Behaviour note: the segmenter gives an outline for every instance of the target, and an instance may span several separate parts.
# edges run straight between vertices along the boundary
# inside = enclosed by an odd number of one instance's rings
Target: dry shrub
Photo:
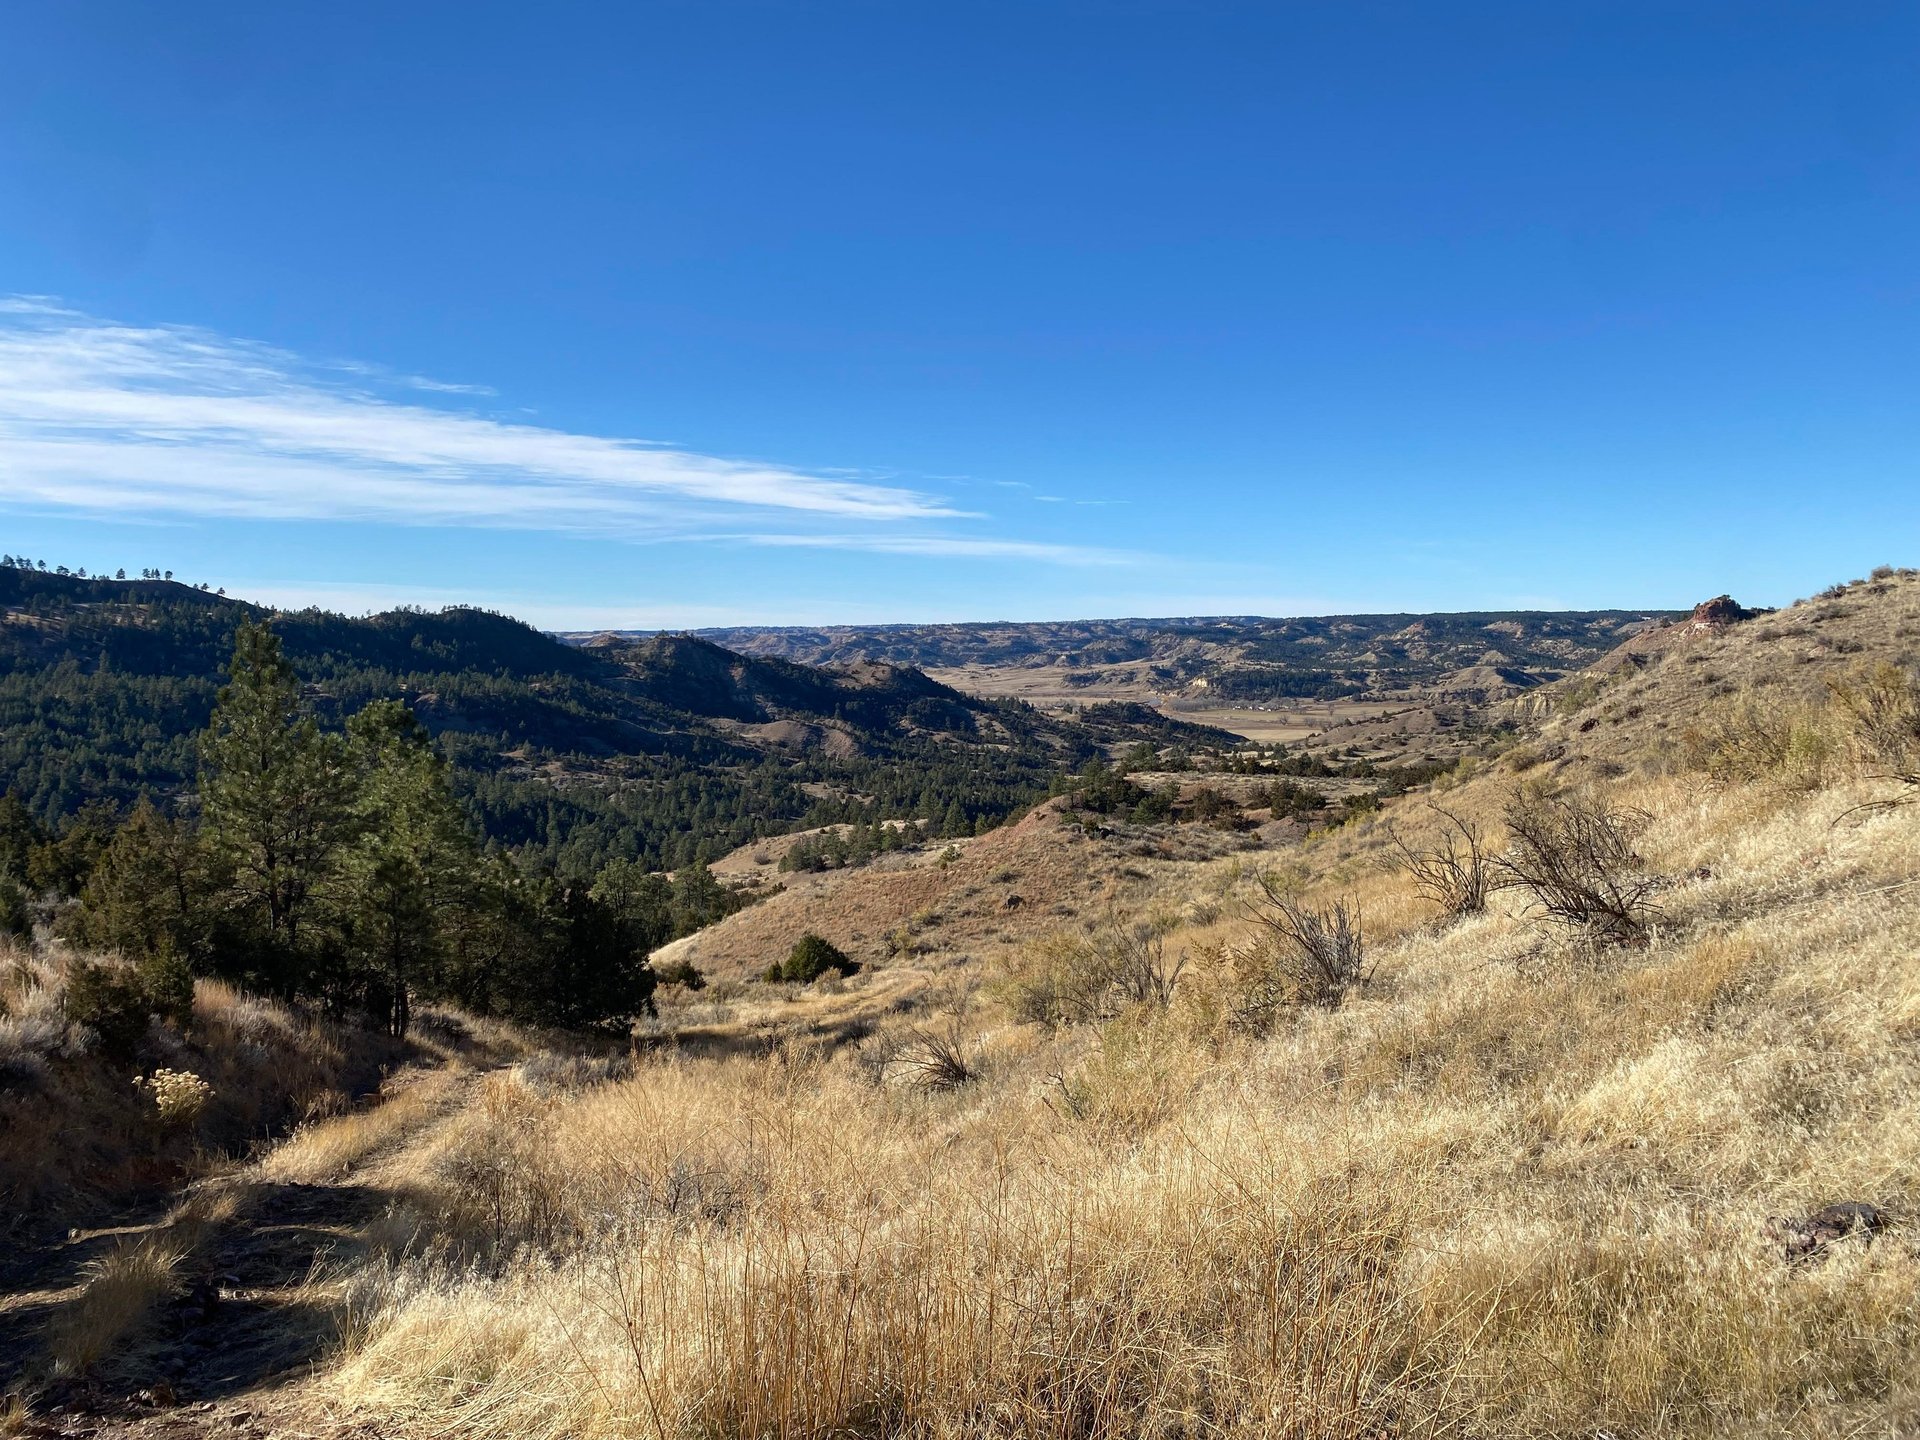
[[[198,1075],[188,1071],[178,1071],[161,1067],[149,1077],[135,1082],[152,1101],[159,1124],[163,1129],[176,1130],[190,1128],[199,1118],[213,1094],[213,1087]]]
[[[482,1102],[433,1161],[442,1204],[437,1220],[442,1231],[464,1253],[502,1260],[524,1247],[562,1249],[576,1237],[582,1215],[569,1197],[570,1181],[546,1132],[559,1100],[521,1085],[509,1075],[493,1075],[482,1082]]]
[[[1911,673],[1895,665],[1885,664],[1858,678],[1830,682],[1832,699],[1849,722],[1850,739],[1855,758],[1868,778],[1899,784],[1904,800],[1920,789],[1920,689]]]
[[[591,1055],[541,1051],[527,1057],[514,1067],[514,1077],[523,1085],[539,1093],[573,1091],[623,1078],[632,1072],[631,1056],[618,1053]]]
[[[1640,943],[1656,913],[1652,898],[1663,882],[1648,872],[1633,843],[1650,818],[1642,812],[1611,807],[1589,794],[1550,795],[1523,789],[1513,795],[1504,813],[1510,843],[1495,863],[1508,882],[1527,889],[1534,909],[1600,946]]]
[[[1247,908],[1260,930],[1262,943],[1249,954],[1257,991],[1256,1005],[1337,1008],[1351,992],[1369,985],[1373,976],[1359,906],[1342,897],[1323,907],[1302,901],[1289,879],[1267,872],[1257,877],[1258,892]]]
[[[1015,1019],[1053,1026],[1096,1023],[1115,1017],[1132,1005],[1164,1010],[1170,1005],[1187,962],[1184,952],[1168,953],[1168,923],[1156,917],[1132,922],[1111,921],[1088,933],[1063,932],[1034,943],[1011,967],[1000,989]]]
[[[1071,1120],[1091,1126],[1097,1133],[1124,1141],[1137,1141],[1182,1112],[1191,1103],[1193,1092],[1206,1073],[1206,1053],[1196,1050],[1190,1038],[1165,1017],[1142,1012],[1107,1023],[1100,1028],[1096,1047],[1079,1066],[1049,1076],[1049,1102]]]
[[[23,952],[0,948],[0,1093],[32,1091],[47,1080],[49,1062],[73,1049],[64,1007],[63,983],[53,968]]]
[[[1441,818],[1442,828],[1438,843],[1416,847],[1408,843],[1397,828],[1390,824],[1384,827],[1396,852],[1394,866],[1411,877],[1419,894],[1449,917],[1455,918],[1482,913],[1494,884],[1490,855],[1480,828],[1456,813],[1429,800],[1427,808]]]
[[[956,1089],[976,1078],[976,1069],[969,1057],[970,1049],[962,1016],[951,1015],[941,1026],[913,1026],[905,1040],[894,1052],[886,1067],[886,1076],[921,1090],[936,1091]]]
[[[1897,665],[1885,664],[1852,676],[1828,681],[1825,704],[1738,697],[1688,729],[1684,737],[1695,764],[1720,780],[1777,784],[1794,790],[1812,790],[1842,781],[1848,773],[1900,786],[1899,804],[1920,787],[1920,689],[1911,673]]]
[[[1843,740],[1828,708],[1801,702],[1759,701],[1748,695],[1714,710],[1683,732],[1682,740],[1693,763],[1716,779],[1730,782],[1775,784],[1789,790],[1809,791],[1831,782],[1843,753]]]

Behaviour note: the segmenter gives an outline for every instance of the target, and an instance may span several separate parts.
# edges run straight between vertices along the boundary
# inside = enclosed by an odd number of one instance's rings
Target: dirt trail
[[[0,1300],[0,1395],[23,1389],[35,1394],[25,1418],[11,1418],[0,1408],[0,1432],[25,1437],[182,1437],[190,1435],[355,1434],[355,1428],[326,1427],[309,1411],[294,1417],[280,1388],[307,1371],[337,1331],[337,1316],[304,1281],[401,1198],[389,1183],[404,1167],[394,1162],[455,1120],[474,1100],[489,1069],[458,1065],[411,1073],[385,1091],[376,1106],[303,1130],[240,1171],[191,1184],[142,1218],[79,1233],[8,1278]],[[179,1252],[171,1292],[134,1332],[114,1345],[88,1378],[77,1382],[53,1374],[49,1338],[78,1313],[91,1267],[118,1248],[144,1244]]]
[[[86,1436],[99,1440],[183,1440],[189,1436],[360,1437],[380,1432],[325,1412],[302,1384],[339,1334],[342,1312],[335,1286],[310,1283],[332,1260],[351,1261],[370,1226],[401,1204],[427,1156],[484,1096],[489,1078],[512,1066],[499,1053],[484,1053],[396,1075],[373,1105],[297,1131],[250,1164],[194,1183],[112,1225],[78,1232],[24,1262],[0,1268],[0,1436],[33,1440]],[[913,1004],[935,978],[928,969],[902,965],[845,989],[830,989],[749,1009],[727,1024],[689,1027],[665,1042],[695,1054],[764,1050],[785,1039],[840,1044]],[[84,1312],[93,1268],[116,1252],[145,1245],[178,1256],[164,1294],[79,1380],[57,1373],[51,1339]],[[5,1398],[19,1393],[31,1397],[23,1414]]]

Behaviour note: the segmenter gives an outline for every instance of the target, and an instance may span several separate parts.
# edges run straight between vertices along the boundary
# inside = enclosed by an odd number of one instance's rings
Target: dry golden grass
[[[1646,810],[1645,864],[1671,878],[1649,946],[1595,955],[1555,940],[1505,891],[1484,915],[1446,924],[1386,867],[1380,830],[1349,826],[1302,853],[1294,880],[1309,900],[1353,897],[1366,912],[1379,977],[1337,1009],[1295,1014],[1260,1042],[1224,1023],[1225,955],[1251,937],[1240,908],[1255,880],[1244,860],[1194,870],[1153,902],[1187,920],[1169,939],[1190,958],[1173,1003],[1054,1033],[975,1010],[969,1083],[936,1095],[878,1083],[854,1053],[791,1046],[768,1057],[646,1061],[631,1079],[567,1093],[488,1076],[480,1100],[400,1159],[416,1198],[387,1255],[342,1278],[356,1321],[329,1390],[404,1430],[512,1435],[1709,1435],[1890,1433],[1920,1417],[1908,1377],[1920,1370],[1920,1270],[1906,1229],[1793,1268],[1762,1235],[1763,1219],[1846,1197],[1910,1214],[1920,1180],[1920,815],[1854,810],[1868,786],[1850,781],[1808,791],[1673,775],[1615,783],[1610,799]],[[1491,772],[1452,790],[1449,807],[1493,825],[1512,780]],[[1409,836],[1429,821],[1411,801],[1393,818]]]
[[[375,1108],[314,1123],[261,1165],[255,1179],[373,1184],[394,1202],[310,1284],[347,1325],[312,1402],[385,1434],[551,1437],[1539,1437],[1890,1436],[1920,1432],[1920,1006],[1920,807],[1891,809],[1824,681],[1920,632],[1920,582],[1900,576],[1792,611],[1672,651],[1553,720],[1532,751],[1463,770],[1444,803],[1496,843],[1515,787],[1581,784],[1611,808],[1639,811],[1632,864],[1661,879],[1637,943],[1600,948],[1550,929],[1512,888],[1466,918],[1448,917],[1396,868],[1387,822],[1413,847],[1437,840],[1446,823],[1414,796],[1288,852],[1183,866],[1114,862],[1112,887],[1089,890],[1085,848],[1047,817],[969,846],[964,874],[899,878],[851,873],[807,902],[889,923],[960,888],[983,940],[1014,887],[1025,933],[1153,918],[1165,931],[1150,987],[1108,983],[1075,1024],[1022,1024],[1010,1002],[1022,982],[1084,949],[1083,938],[1020,948],[1017,937],[791,994],[745,984],[687,998],[672,1030],[707,1038],[619,1064],[546,1064],[408,1077]],[[1372,979],[1331,1003],[1243,1021],[1262,865],[1302,904],[1359,909]],[[1844,1199],[1881,1206],[1892,1226],[1790,1266],[1764,1223]],[[77,1336],[134,1332],[167,1267],[132,1251]],[[950,1039],[965,1066],[940,1088],[894,1082],[916,1033]],[[239,997],[203,996],[234,1032],[268,1025]],[[1052,914],[1047,877],[1072,870],[1076,905]],[[1678,728],[1705,714],[1723,728],[1689,751]],[[21,980],[13,1013],[33,1033],[34,987]],[[996,881],[997,869],[1017,845],[1031,872]]]
[[[320,1184],[339,1180],[370,1157],[420,1127],[453,1095],[467,1073],[456,1065],[443,1070],[406,1072],[397,1083],[390,1082],[368,1107],[305,1123],[263,1159],[257,1169],[261,1179],[279,1183]]]
[[[158,1232],[122,1243],[87,1266],[82,1293],[61,1309],[49,1336],[49,1349],[56,1376],[83,1376],[124,1346],[175,1287],[175,1272],[188,1247],[182,1235],[172,1232]]]

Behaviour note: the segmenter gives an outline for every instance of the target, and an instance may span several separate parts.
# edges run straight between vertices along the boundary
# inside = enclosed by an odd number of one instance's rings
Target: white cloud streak
[[[419,393],[484,394],[488,392],[353,363],[315,367],[286,352],[188,327],[123,325],[95,319],[38,296],[0,300],[0,498],[16,506],[139,518],[237,518],[471,525],[583,532],[639,540],[725,540],[921,555],[1107,564],[1121,557],[1071,546],[945,533],[947,523],[974,517],[918,490],[857,478],[857,472],[823,472],[719,458],[650,442],[569,432],[433,405]],[[391,398],[373,385],[410,392],[414,398]]]
[[[770,547],[834,548],[903,555],[1014,559],[1077,565],[1130,565],[1143,563],[1148,557],[1131,552],[1037,542],[961,536],[923,535],[852,535],[758,534],[729,537],[752,545]]]

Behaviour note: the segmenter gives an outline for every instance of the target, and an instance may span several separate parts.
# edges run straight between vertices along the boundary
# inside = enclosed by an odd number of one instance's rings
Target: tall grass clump
[[[184,1252],[175,1238],[162,1234],[122,1243],[85,1267],[81,1294],[58,1312],[48,1339],[55,1376],[82,1377],[124,1348],[151,1319],[156,1307],[177,1288],[176,1270]]]

